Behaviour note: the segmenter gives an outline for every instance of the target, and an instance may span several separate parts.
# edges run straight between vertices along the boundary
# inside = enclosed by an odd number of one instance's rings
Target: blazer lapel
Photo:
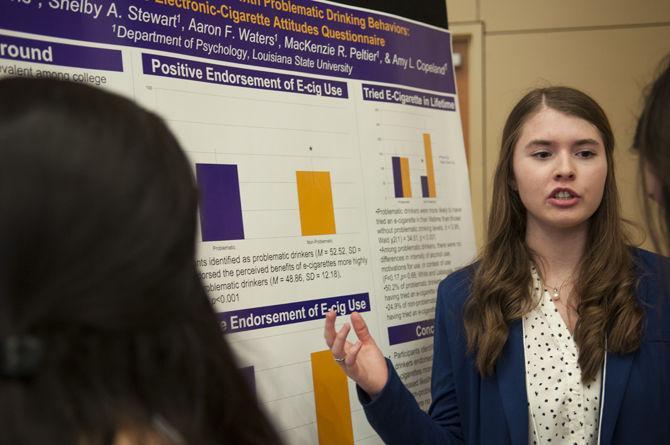
[[[496,365],[496,377],[505,415],[510,432],[512,444],[525,445],[528,440],[528,407],[525,378],[522,323],[520,319],[510,325],[507,343]]]
[[[607,353],[604,377],[604,387],[602,395],[602,419],[600,427],[601,444],[607,444],[611,443],[620,408],[626,388],[633,360],[634,353],[623,356],[609,353]]]

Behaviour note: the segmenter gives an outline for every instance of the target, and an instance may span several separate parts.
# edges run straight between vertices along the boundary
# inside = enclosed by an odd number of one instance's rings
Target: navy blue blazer
[[[389,382],[373,401],[359,388],[358,394],[370,424],[387,444],[526,444],[528,440],[528,415],[521,320],[510,324],[509,336],[492,377],[482,378],[476,369],[472,355],[468,354],[462,318],[463,306],[469,294],[474,267],[470,266],[452,274],[440,283],[437,298],[432,376],[432,403],[428,413],[422,411],[389,362]],[[603,382],[604,389],[600,433],[601,444],[657,444],[670,443],[670,294],[661,291],[662,275],[660,269],[668,266],[663,257],[638,249],[633,250],[639,278],[637,295],[646,313],[645,332],[641,346],[636,352],[624,356],[607,353]]]

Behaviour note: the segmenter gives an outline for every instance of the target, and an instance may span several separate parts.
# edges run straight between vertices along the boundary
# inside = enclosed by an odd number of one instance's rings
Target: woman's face
[[[527,211],[527,222],[529,227],[534,226],[547,229],[583,229],[587,227],[588,221],[600,205],[603,195],[607,171],[607,161],[604,145],[599,131],[594,125],[585,120],[549,108],[544,107],[523,125],[519,139],[514,148],[513,161],[514,185]]]

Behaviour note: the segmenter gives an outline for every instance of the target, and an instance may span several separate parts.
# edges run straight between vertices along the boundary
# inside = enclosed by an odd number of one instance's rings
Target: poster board
[[[430,374],[436,286],[443,277],[472,260],[475,248],[467,171],[451,57],[451,35],[447,30],[396,16],[332,3],[301,0],[116,0],[3,0],[0,17],[0,75],[54,77],[99,86],[131,98],[162,116],[187,152],[201,191],[197,261],[213,305],[252,387],[288,444],[363,444],[382,443],[366,422],[353,387],[333,361],[323,341],[323,315],[332,306],[344,317],[355,310],[363,313],[373,335],[424,409],[430,403]]]

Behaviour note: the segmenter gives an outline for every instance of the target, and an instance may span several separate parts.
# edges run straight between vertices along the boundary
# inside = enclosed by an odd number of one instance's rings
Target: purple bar
[[[446,111],[456,111],[455,97],[438,95],[400,88],[389,87],[367,84],[362,84],[363,99],[369,101],[392,103],[435,109]]]
[[[392,163],[394,183],[395,197],[400,198],[404,197],[403,194],[402,179],[400,163],[400,157],[392,157]]]
[[[107,49],[84,47],[80,46],[13,37],[0,34],[0,58],[19,61],[91,69],[123,72],[122,51]],[[3,7],[12,7],[8,5]]]
[[[336,310],[338,315],[345,315],[355,312],[365,312],[370,311],[369,293],[361,293],[300,302],[260,307],[224,312],[217,314],[223,330],[227,333],[247,331],[310,321],[324,318],[327,312],[332,309]]]
[[[254,395],[256,395],[256,386],[254,366],[250,366],[242,368],[241,367],[240,371],[248,385]]]
[[[428,181],[427,176],[421,176],[421,182],[422,192],[422,196],[425,198],[429,197]]]
[[[244,239],[244,234],[240,192],[237,165],[213,164],[196,164],[196,176],[201,195],[200,210],[200,217],[202,237],[202,241],[219,241]]]
[[[388,328],[389,342],[390,345],[394,345],[408,342],[424,338],[432,337],[434,334],[434,319],[427,320],[394,326]]]
[[[335,98],[348,98],[348,90],[345,82],[275,73],[271,73],[255,70],[237,68],[223,65],[203,63],[189,60],[143,53],[143,74],[213,83],[223,85],[279,91]]]

